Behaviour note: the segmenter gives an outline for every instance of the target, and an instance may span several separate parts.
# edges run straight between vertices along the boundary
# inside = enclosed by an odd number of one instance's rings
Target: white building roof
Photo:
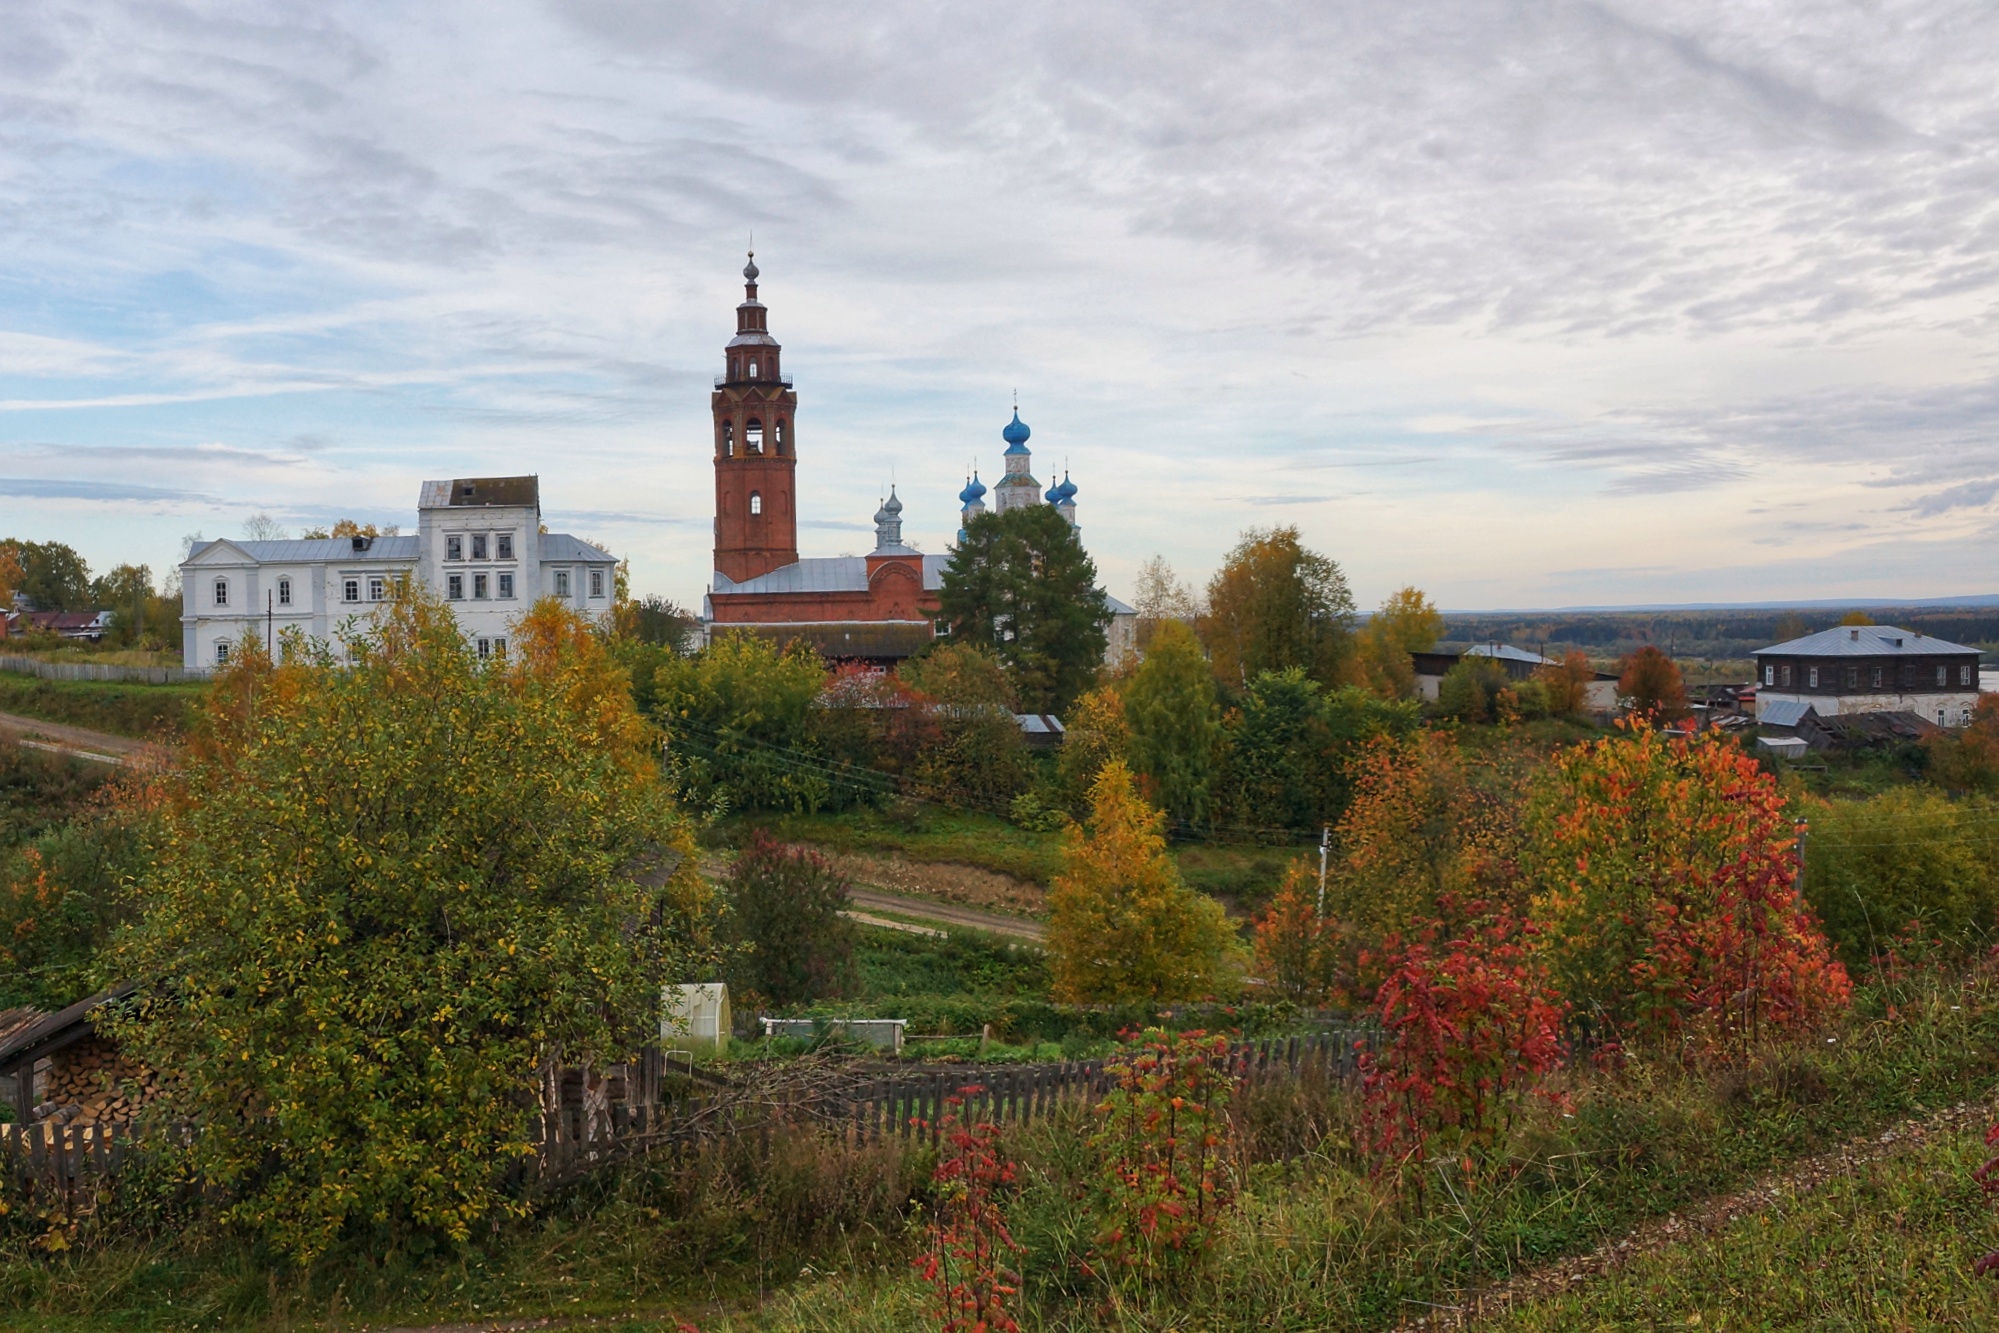
[[[369,539],[365,550],[355,550],[354,539],[347,537],[320,539],[265,540],[218,539],[196,544],[190,551],[189,560],[218,545],[229,545],[259,563],[272,564],[295,563],[349,563],[365,561],[413,561],[419,557],[419,538],[415,533]]]
[[[545,533],[540,536],[540,551],[542,561],[615,562],[614,556],[569,534]]]
[[[1839,626],[1756,651],[1751,656],[1772,655],[1814,657],[1869,657],[1958,653],[1977,654],[1978,649],[1892,626]]]

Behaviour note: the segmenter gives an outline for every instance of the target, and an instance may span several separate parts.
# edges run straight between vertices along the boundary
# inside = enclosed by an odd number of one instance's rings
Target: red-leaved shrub
[[[1225,1163],[1228,1129],[1227,1108],[1235,1083],[1228,1038],[1196,1031],[1175,1034],[1148,1028],[1134,1045],[1108,1063],[1114,1086],[1096,1109],[1098,1122],[1090,1142],[1102,1165],[1100,1183],[1106,1221],[1097,1241],[1098,1254],[1116,1268],[1144,1277],[1199,1264],[1213,1243],[1219,1218],[1234,1196]]]
[[[1385,1031],[1383,1050],[1362,1055],[1365,1117],[1373,1148],[1384,1168],[1420,1167],[1432,1159],[1458,1161],[1468,1184],[1476,1182],[1500,1153],[1527,1098],[1562,1060],[1561,1007],[1552,997],[1545,974],[1524,945],[1523,932],[1510,915],[1501,912],[1476,923],[1440,945],[1427,938],[1407,947],[1379,990],[1376,1006]]]
[[[1008,1309],[1008,1300],[1018,1293],[1018,1276],[1007,1267],[1011,1256],[1022,1251],[1007,1227],[1001,1199],[1015,1181],[1015,1167],[1002,1151],[999,1127],[990,1120],[966,1118],[967,1096],[983,1090],[970,1085],[945,1101],[946,1113],[938,1128],[942,1149],[933,1177],[937,1199],[929,1226],[929,1245],[915,1266],[933,1289],[933,1312],[943,1333],[1017,1333],[1018,1325]]]

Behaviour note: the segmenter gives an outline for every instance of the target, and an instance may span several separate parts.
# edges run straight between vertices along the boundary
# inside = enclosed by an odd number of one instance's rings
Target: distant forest
[[[1600,661],[1621,657],[1647,644],[1655,644],[1680,659],[1717,664],[1740,664],[1745,679],[1751,651],[1839,624],[1848,608],[1815,607],[1799,609],[1766,608],[1735,610],[1483,613],[1447,615],[1443,646],[1455,648],[1494,641],[1556,656],[1575,648]],[[1999,607],[1924,607],[1916,608],[1866,607],[1873,619],[1999,654]]]

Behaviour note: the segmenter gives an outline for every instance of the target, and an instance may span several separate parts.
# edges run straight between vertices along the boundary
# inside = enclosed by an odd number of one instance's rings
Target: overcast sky
[[[1042,480],[1069,467],[1085,538],[1115,593],[1155,551],[1200,582],[1245,526],[1291,523],[1345,566],[1364,605],[1412,581],[1449,608],[1855,596],[1921,597],[1999,591],[1999,6],[1986,3],[1473,2],[680,5],[619,0],[132,4],[0,0],[0,533],[71,542],[100,570],[121,560],[171,566],[185,534],[235,535],[257,510],[296,530],[344,516],[410,525],[423,478],[538,472],[547,522],[631,557],[636,588],[696,602],[708,579],[712,498],[708,404],[753,227],[771,325],[797,383],[803,554],[864,552],[875,502],[893,478],[915,543],[945,549],[968,466],[994,476],[1016,388]]]

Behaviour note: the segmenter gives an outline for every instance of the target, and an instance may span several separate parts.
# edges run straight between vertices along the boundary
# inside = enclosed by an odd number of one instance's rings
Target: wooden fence
[[[31,675],[53,680],[125,682],[156,684],[205,682],[209,678],[205,673],[188,671],[180,668],[123,666],[110,664],[54,662],[18,655],[0,655],[0,671]]]
[[[56,1205],[72,1216],[88,1211],[99,1185],[116,1173],[134,1151],[132,1132],[127,1127],[62,1125],[45,1123],[30,1125],[0,1125],[0,1170],[30,1202]]]
[[[776,1125],[811,1125],[865,1141],[891,1137],[936,1139],[950,1098],[960,1098],[966,1113],[1022,1125],[1051,1114],[1066,1099],[1103,1096],[1116,1076],[1105,1059],[1040,1064],[831,1071],[824,1079],[776,1090],[709,1082],[685,1096],[652,1102],[593,1104],[568,1100],[539,1118],[533,1156],[511,1172],[512,1178],[547,1186],[647,1152],[754,1133],[767,1145]],[[63,1199],[72,1208],[138,1150],[127,1127],[45,1125],[0,1127],[0,1168],[26,1190]],[[1359,1052],[1379,1039],[1378,1028],[1352,1027],[1292,1037],[1237,1043],[1229,1052],[1235,1077],[1245,1084],[1305,1078],[1344,1082],[1359,1073]]]

